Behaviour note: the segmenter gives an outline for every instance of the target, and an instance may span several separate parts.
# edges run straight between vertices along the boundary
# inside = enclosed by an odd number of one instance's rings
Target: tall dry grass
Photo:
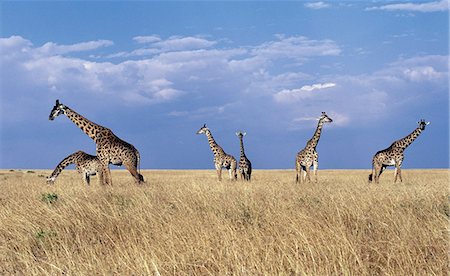
[[[84,186],[79,175],[72,171],[64,171],[54,186],[47,186],[43,177],[49,171],[0,171],[0,274],[37,275],[56,275],[64,273],[71,275],[210,275],[274,275],[278,274],[307,275],[449,275],[449,170],[403,170],[404,183],[392,184],[392,171],[383,174],[380,185],[367,185],[368,171],[320,171],[319,183],[295,185],[293,171],[255,171],[252,183],[216,182],[216,174],[212,171],[143,171],[148,184],[139,188],[125,171],[113,171],[114,187],[100,187],[94,178],[90,187]]]

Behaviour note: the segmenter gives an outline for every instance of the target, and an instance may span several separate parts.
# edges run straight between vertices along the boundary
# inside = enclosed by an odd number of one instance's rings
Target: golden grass
[[[37,275],[80,275],[148,275],[152,274],[171,275],[292,275],[449,275],[449,170],[403,170],[404,183],[394,185],[392,170],[383,174],[379,185],[367,184],[368,170],[354,171],[319,171],[319,183],[295,185],[293,171],[255,171],[252,183],[216,182],[215,171],[143,171],[147,184],[141,187],[136,186],[130,175],[124,171],[113,171],[113,187],[99,187],[94,176],[90,187],[84,186],[80,176],[75,171],[64,171],[54,186],[48,186],[43,175],[49,175],[50,171],[5,171],[0,172],[0,274]]]

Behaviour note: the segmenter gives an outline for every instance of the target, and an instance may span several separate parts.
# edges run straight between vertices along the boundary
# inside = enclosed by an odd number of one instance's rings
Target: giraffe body
[[[137,184],[142,184],[144,181],[143,177],[138,171],[140,160],[140,156],[138,150],[132,145],[124,141],[118,137],[109,129],[92,122],[68,107],[62,104],[57,100],[55,105],[50,114],[49,119],[52,120],[61,114],[65,115],[96,143],[96,152],[98,158],[102,164],[103,184],[112,185],[111,174],[109,168],[109,164],[117,165],[119,166],[124,165],[134,178]]]
[[[311,181],[310,176],[310,170],[311,166],[313,167],[313,171],[315,178],[316,183],[318,179],[317,175],[318,163],[318,154],[316,150],[317,145],[319,141],[322,129],[324,123],[331,123],[332,119],[327,116],[325,112],[323,112],[320,118],[315,132],[313,136],[307,143],[304,149],[298,152],[296,159],[296,183],[304,181],[304,180]]]
[[[79,174],[81,174],[85,183],[89,185],[90,183],[90,176],[98,174],[99,178],[99,182],[101,183],[103,176],[102,171],[102,165],[99,159],[95,156],[86,153],[82,151],[78,151],[63,159],[56,167],[52,173],[47,179],[47,183],[53,184],[58,176],[64,169],[66,167],[71,164],[75,164],[75,167]]]
[[[419,126],[410,134],[403,138],[392,143],[391,146],[383,150],[377,152],[374,156],[372,160],[372,172],[369,176],[369,182],[376,181],[374,182],[379,183],[380,176],[385,169],[390,166],[395,166],[394,179],[394,184],[398,179],[402,182],[401,170],[401,166],[404,159],[404,152],[407,147],[417,138],[429,123],[422,120],[418,122]]]
[[[237,164],[236,160],[233,156],[226,153],[215,141],[210,130],[206,127],[206,123],[196,134],[204,134],[207,136],[210,147],[214,155],[214,163],[218,178],[220,182],[222,178],[221,176],[222,168],[226,168],[228,171],[230,180],[237,180],[237,174],[236,172],[237,168]]]
[[[240,141],[240,154],[239,169],[241,177],[241,180],[251,181],[252,166],[250,160],[246,157],[243,142],[243,137],[247,134],[244,132],[245,133],[239,132],[236,133]]]

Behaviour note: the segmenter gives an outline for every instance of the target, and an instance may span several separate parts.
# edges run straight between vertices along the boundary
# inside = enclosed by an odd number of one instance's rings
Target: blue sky
[[[382,1],[312,2],[300,1],[278,2],[14,2],[2,1],[1,6],[1,151],[0,168],[53,168],[61,159],[77,150],[95,154],[95,144],[64,116],[49,122],[48,115],[56,99],[93,121],[111,129],[121,138],[137,147],[141,153],[142,168],[161,169],[188,169],[213,168],[212,155],[205,137],[194,134],[206,122],[216,139],[226,152],[239,158],[239,141],[234,132],[240,130],[248,132],[244,140],[247,155],[255,168],[294,168],[295,154],[303,148],[314,132],[320,113],[325,110],[334,122],[325,126],[317,149],[319,153],[319,168],[326,169],[370,168],[373,154],[410,133],[422,118],[432,122],[425,131],[407,150],[403,168],[449,168],[449,138],[448,1]]]

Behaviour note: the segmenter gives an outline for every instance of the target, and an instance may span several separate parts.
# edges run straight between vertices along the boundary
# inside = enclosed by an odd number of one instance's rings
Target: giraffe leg
[[[222,171],[221,165],[217,164],[215,164],[216,171],[218,176],[218,180],[221,181],[222,179],[221,175]]]
[[[380,166],[377,164],[375,164],[374,167],[374,171],[373,178],[374,182],[378,184],[379,182],[379,177],[381,174],[381,166]]]
[[[301,169],[302,167],[301,172],[301,177],[300,175],[301,181],[299,182],[303,183],[301,182],[306,182],[306,168],[302,166]]]
[[[103,178],[103,182],[101,182],[105,185],[112,185],[112,181],[111,174],[108,164],[109,163],[103,163],[101,171],[102,171]]]
[[[97,173],[98,179],[98,183],[99,185],[103,184],[104,180],[103,173],[104,172],[100,169],[99,168]]]
[[[318,181],[318,177],[317,173],[318,167],[318,163],[319,162],[315,161],[313,163],[313,172],[315,179],[316,184]]]
[[[400,164],[396,164],[395,167],[395,174],[394,183],[396,183],[398,178],[400,179],[400,183],[401,181],[402,183],[401,170]]]
[[[310,175],[310,167],[308,166],[305,167],[306,171],[306,177],[308,182],[311,182]]]
[[[124,165],[129,172],[131,173],[135,180],[136,184],[142,184],[144,183],[143,176],[140,174],[139,174],[135,165],[128,163],[124,163]]]

